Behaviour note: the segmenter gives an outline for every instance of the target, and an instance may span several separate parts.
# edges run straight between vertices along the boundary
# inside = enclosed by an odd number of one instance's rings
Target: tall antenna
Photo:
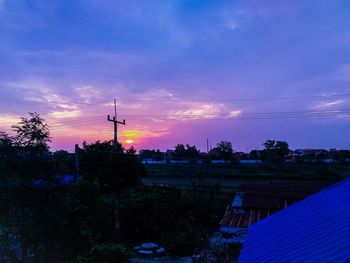
[[[116,99],[114,99],[114,104],[115,116],[114,114],[115,118],[116,120],[117,118],[117,111],[116,104],[117,106]]]
[[[125,125],[125,120],[124,118],[122,122],[117,120],[117,112],[116,105],[117,107],[116,99],[114,99],[114,110],[115,114],[113,118],[111,119],[109,114],[107,120],[113,122],[114,126],[114,138],[113,142],[115,150],[116,149],[117,143],[118,142],[117,135],[117,128],[118,124]]]

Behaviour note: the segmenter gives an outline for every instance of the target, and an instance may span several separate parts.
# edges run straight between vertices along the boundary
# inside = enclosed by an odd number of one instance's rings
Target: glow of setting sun
[[[134,143],[134,140],[128,139],[129,140],[125,140],[126,145],[127,144],[131,144]]]

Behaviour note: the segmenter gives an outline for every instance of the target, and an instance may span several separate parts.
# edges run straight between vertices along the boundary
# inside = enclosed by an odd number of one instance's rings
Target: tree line
[[[210,162],[210,160],[238,161],[238,157],[234,150],[231,142],[227,141],[220,141],[214,148],[210,149],[208,153],[201,152],[195,145],[183,144],[177,144],[174,148],[174,150],[168,151],[165,153],[165,157],[159,150],[140,150],[140,158],[152,158],[156,160],[162,160],[168,158],[167,153],[170,152],[170,158],[177,160],[189,160],[195,161],[200,159],[204,162]],[[280,162],[284,161],[287,156],[290,152],[288,143],[284,141],[268,140],[263,143],[264,149],[260,151],[256,150],[250,152],[249,158],[264,160],[262,161]]]

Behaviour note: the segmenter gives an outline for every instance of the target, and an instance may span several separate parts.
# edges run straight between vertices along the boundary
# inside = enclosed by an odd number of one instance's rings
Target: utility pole
[[[76,178],[78,184],[80,180],[80,149],[78,144],[75,144],[75,164]]]
[[[114,147],[116,150],[117,142],[118,142],[117,137],[117,128],[118,124],[125,125],[125,120],[124,118],[123,122],[117,120],[117,116],[116,103],[116,99],[114,99],[114,106],[115,114],[113,118],[111,119],[109,114],[107,120],[113,122],[114,126],[114,139],[113,144],[114,142]]]
[[[206,143],[207,141],[207,153],[209,153],[209,139],[207,139]]]

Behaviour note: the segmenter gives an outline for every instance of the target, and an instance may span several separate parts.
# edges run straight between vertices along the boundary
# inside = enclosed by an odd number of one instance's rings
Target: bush
[[[94,245],[91,249],[89,256],[85,257],[78,256],[75,261],[75,263],[125,263],[130,262],[130,254],[124,246],[119,244],[111,243],[104,243],[102,244]]]

